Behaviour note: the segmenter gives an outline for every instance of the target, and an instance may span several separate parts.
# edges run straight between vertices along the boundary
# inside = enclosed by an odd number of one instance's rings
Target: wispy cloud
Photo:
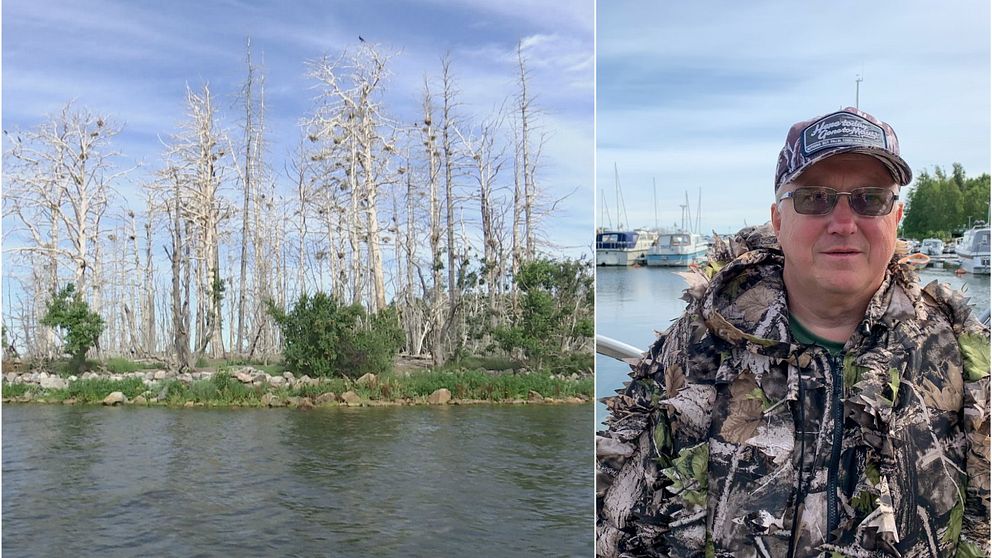
[[[989,3],[975,0],[944,5],[940,11],[919,0],[899,4],[842,2],[784,7],[768,0],[743,4],[724,2],[703,4],[620,2],[600,3],[597,18],[598,127],[599,165],[596,190],[613,191],[613,161],[618,161],[630,215],[644,225],[653,223],[651,178],[656,178],[659,207],[676,212],[687,188],[695,205],[694,190],[703,188],[703,228],[727,229],[767,218],[775,160],[790,123],[855,103],[856,75],[864,77],[859,86],[860,106],[894,125],[906,158],[915,169],[961,162],[971,175],[989,172]]]

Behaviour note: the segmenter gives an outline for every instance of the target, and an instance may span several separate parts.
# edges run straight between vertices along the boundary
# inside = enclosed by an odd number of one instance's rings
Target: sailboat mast
[[[698,234],[701,234],[701,186],[698,189],[697,214],[696,228],[695,232]]]
[[[600,223],[600,227],[606,226],[607,228],[612,229],[612,224],[609,213],[604,191],[601,188],[601,193],[600,197],[602,202],[601,208]]]
[[[685,190],[685,204],[681,207],[683,207],[683,216],[682,231],[690,232],[689,230],[692,226],[692,220],[691,207],[689,204],[688,194]]]
[[[659,228],[657,206],[656,180],[653,176],[652,180],[653,186],[654,208],[654,215],[655,229],[658,230]]]
[[[615,161],[615,188],[616,206],[618,222],[618,230],[623,228],[620,211],[620,190],[618,170],[617,164]]]

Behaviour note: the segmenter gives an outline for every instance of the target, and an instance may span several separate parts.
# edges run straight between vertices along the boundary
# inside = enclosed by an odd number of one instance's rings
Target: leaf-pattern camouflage
[[[609,557],[786,557],[794,544],[795,556],[987,556],[989,552],[989,333],[971,314],[963,295],[935,283],[922,288],[913,269],[891,262],[884,283],[871,300],[862,325],[846,344],[841,357],[832,357],[820,347],[799,345],[791,336],[782,275],[783,256],[768,226],[748,229],[713,244],[709,263],[695,271],[686,293],[687,309],[632,368],[631,380],[606,402],[611,414],[597,441],[597,555]],[[837,381],[843,415],[836,496],[837,528],[828,534],[828,469],[832,451],[834,385]]]

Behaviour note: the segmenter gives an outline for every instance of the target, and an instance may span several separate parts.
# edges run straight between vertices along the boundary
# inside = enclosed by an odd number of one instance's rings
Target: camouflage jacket
[[[728,243],[717,241],[706,268],[688,275],[687,310],[633,367],[630,383],[608,400],[607,429],[597,436],[597,554],[604,556],[738,557],[835,556],[984,556],[989,554],[989,331],[972,316],[962,295],[934,282],[922,289],[914,271],[893,261],[859,328],[836,358],[818,346],[803,346],[794,341],[789,328],[780,249],[764,227],[744,231]]]

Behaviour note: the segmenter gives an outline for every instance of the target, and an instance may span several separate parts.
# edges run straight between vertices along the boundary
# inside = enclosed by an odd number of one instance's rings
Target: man
[[[633,368],[632,381],[607,402],[612,415],[597,440],[597,553],[604,556],[722,556],[734,558],[804,556],[986,556],[989,552],[989,332],[972,316],[963,296],[935,283],[921,288],[914,270],[895,257],[896,230],[903,211],[897,191],[911,180],[911,169],[900,156],[896,134],[889,125],[853,107],[792,125],[779,157],[770,226],[746,229],[727,242],[716,240],[706,267],[690,277],[686,311]]]

